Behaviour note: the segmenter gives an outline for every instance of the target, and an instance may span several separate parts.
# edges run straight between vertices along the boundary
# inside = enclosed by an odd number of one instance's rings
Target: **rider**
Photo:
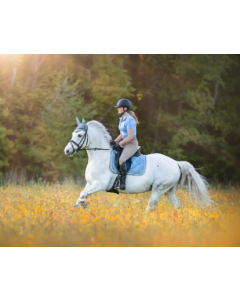
[[[119,159],[120,170],[120,179],[113,188],[117,189],[125,190],[125,186],[127,171],[127,166],[126,161],[137,151],[138,147],[138,141],[136,135],[136,125],[139,124],[138,120],[134,112],[130,110],[131,108],[131,102],[127,99],[120,99],[115,107],[118,109],[118,113],[121,117],[120,118],[119,126],[120,134],[114,141],[111,141],[111,146],[112,144],[114,149],[124,148]]]

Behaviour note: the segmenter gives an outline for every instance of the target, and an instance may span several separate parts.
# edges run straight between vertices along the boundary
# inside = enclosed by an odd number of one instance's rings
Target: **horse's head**
[[[65,148],[64,151],[65,155],[69,156],[69,157],[73,156],[76,152],[80,151],[80,149],[86,147],[88,142],[87,131],[88,133],[88,126],[85,121],[86,120],[82,119],[82,124],[76,116],[77,124],[78,125],[77,127],[72,134],[72,138]]]

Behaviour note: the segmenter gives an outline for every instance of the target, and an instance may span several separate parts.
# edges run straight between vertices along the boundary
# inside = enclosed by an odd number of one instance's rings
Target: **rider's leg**
[[[116,189],[126,190],[125,189],[126,178],[127,172],[127,165],[125,161],[120,165],[119,172],[121,173],[118,175],[118,179],[114,187]]]
[[[138,142],[136,138],[134,137],[129,143],[124,146],[123,150],[119,159],[120,170],[119,168],[120,174],[119,179],[115,186],[115,188],[118,188],[122,190],[125,190],[125,186],[127,173],[127,167],[126,160],[127,160],[137,151],[138,147]]]
[[[121,177],[120,180],[120,188],[121,190],[125,190],[125,186],[127,173],[127,166],[126,162],[123,162],[120,166],[120,171],[119,169]]]
[[[137,151],[138,147],[138,141],[136,137],[134,137],[129,143],[124,146],[123,150],[119,159],[119,165],[120,165],[124,162],[126,161]]]

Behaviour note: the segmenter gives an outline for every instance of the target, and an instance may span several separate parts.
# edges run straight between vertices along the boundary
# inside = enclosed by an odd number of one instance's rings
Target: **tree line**
[[[114,139],[119,133],[118,127],[119,116],[114,106],[119,99],[124,97],[129,99],[140,123],[137,127],[137,136],[143,154],[161,153],[177,160],[187,160],[197,168],[202,168],[201,173],[209,179],[228,181],[238,181],[240,177],[239,153],[240,149],[239,111],[240,107],[240,55],[234,55],[67,55],[35,55],[0,55],[0,179],[7,179],[12,176],[30,178],[40,177],[49,180],[61,180],[70,176],[74,178],[84,175],[88,155],[82,152],[70,159],[64,156],[63,150],[69,140],[76,125],[75,117],[89,121],[94,119],[103,123]]]

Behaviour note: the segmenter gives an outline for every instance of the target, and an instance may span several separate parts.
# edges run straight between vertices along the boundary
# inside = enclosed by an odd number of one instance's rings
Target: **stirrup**
[[[119,177],[115,185],[114,184],[114,189],[118,189],[125,190],[126,188],[126,174],[125,176],[123,175],[124,176],[119,175]]]
[[[120,182],[121,178],[121,176],[119,173],[118,176],[116,178],[116,183],[115,183],[113,188],[116,189],[120,189],[121,180]]]

